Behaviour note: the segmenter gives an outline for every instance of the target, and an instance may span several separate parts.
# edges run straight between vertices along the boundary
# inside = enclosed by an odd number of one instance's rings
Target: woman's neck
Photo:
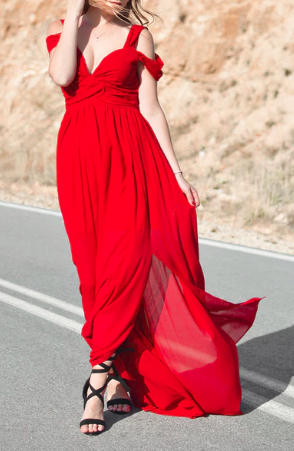
[[[103,26],[110,22],[116,22],[117,20],[116,16],[97,7],[90,6],[84,17],[91,26],[96,27],[99,25]]]

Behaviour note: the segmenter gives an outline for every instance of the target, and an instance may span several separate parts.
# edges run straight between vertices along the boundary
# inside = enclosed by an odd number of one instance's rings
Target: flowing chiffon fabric
[[[196,211],[180,188],[167,159],[150,124],[140,112],[138,97],[139,79],[137,69],[139,60],[156,80],[161,79],[163,63],[158,54],[152,60],[135,48],[143,26],[133,24],[123,47],[107,55],[91,74],[81,51],[77,47],[77,73],[71,85],[63,89],[66,107],[58,135],[56,159],[57,188],[60,207],[80,282],[79,286],[85,318],[81,334],[90,346],[90,362],[93,366],[106,360],[122,345],[132,348],[133,352],[119,353],[115,364],[120,374],[127,382],[134,406],[160,414],[193,418],[207,414],[240,415],[241,390],[238,356],[236,344],[253,324],[261,298],[255,297],[241,303],[235,304],[207,293],[199,256]],[[58,44],[60,33],[46,37],[49,52]]]

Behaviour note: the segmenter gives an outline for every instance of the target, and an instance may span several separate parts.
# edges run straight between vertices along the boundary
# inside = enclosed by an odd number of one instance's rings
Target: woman
[[[137,407],[160,414],[193,418],[207,414],[240,415],[241,391],[236,343],[253,324],[260,298],[253,298],[235,305],[205,292],[205,281],[199,261],[196,210],[200,203],[197,190],[185,180],[173,150],[168,125],[157,98],[157,82],[162,76],[163,60],[155,53],[152,36],[147,27],[140,0],[122,0],[118,2],[103,0],[69,0],[65,20],[57,20],[48,27],[47,45],[50,56],[49,74],[65,95],[66,109],[58,135],[57,150],[57,185],[60,207],[71,248],[72,259],[77,268],[85,320],[82,335],[91,348],[90,357],[92,372],[83,389],[84,411],[80,425],[83,434],[100,434],[106,427],[103,419],[104,395],[107,386],[108,407],[112,412],[123,414],[130,411],[131,404],[127,389]]]

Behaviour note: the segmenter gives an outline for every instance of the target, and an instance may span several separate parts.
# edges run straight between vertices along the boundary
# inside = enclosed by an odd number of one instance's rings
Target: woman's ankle
[[[104,369],[106,371],[103,367],[105,365],[111,368],[112,364],[113,364],[113,360],[105,360],[102,364],[100,363],[96,363],[92,362],[92,370],[95,369]],[[116,353],[114,352],[111,356],[111,357],[115,357]]]

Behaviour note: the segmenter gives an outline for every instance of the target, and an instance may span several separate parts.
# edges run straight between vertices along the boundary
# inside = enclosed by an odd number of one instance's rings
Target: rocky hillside
[[[160,100],[170,125],[176,154],[188,179],[198,190],[202,204],[199,213],[203,218],[256,229],[272,237],[281,235],[290,237],[294,226],[294,97],[294,5],[292,1],[222,0],[150,0],[143,3],[162,17],[164,25],[159,21],[149,27],[156,41],[156,51],[165,62],[164,76],[158,84]],[[0,28],[1,43],[0,52],[0,72],[1,82],[0,99],[1,111],[0,166],[2,183],[19,182],[55,185],[55,151],[56,137],[64,107],[62,95],[47,74],[48,58],[45,42],[47,26],[54,19],[64,17],[65,0],[25,0],[0,0],[1,9]]]

